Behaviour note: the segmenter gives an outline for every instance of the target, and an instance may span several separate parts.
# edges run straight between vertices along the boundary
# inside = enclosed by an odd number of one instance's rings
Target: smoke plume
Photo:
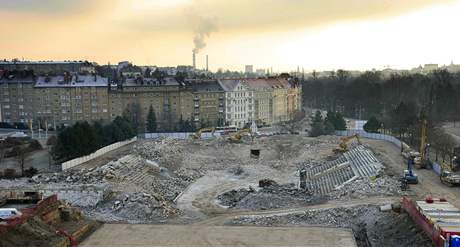
[[[193,41],[194,43],[194,47],[193,52],[197,54],[204,48],[206,47],[206,39],[210,36],[212,32],[216,32],[218,30],[217,27],[217,22],[216,18],[198,16],[196,20],[196,25],[194,31],[194,37]]]

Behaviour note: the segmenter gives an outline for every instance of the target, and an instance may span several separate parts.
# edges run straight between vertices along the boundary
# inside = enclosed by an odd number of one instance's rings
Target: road
[[[460,187],[450,187],[443,184],[441,182],[438,175],[431,170],[422,169],[415,171],[419,179],[419,184],[415,185],[410,185],[410,188],[418,199],[422,199],[427,196],[431,196],[439,198],[444,198],[446,199],[460,209]],[[396,176],[402,176],[404,168],[406,170],[406,162],[401,155],[399,148],[392,144],[387,142],[374,140],[365,139],[363,143],[370,145],[377,154],[377,157],[384,162],[389,172],[392,173]]]

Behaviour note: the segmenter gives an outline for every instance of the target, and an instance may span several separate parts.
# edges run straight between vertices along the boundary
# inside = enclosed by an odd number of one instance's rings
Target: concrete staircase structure
[[[372,177],[377,175],[384,166],[379,162],[371,151],[361,145],[347,152],[342,156],[336,160],[317,165],[311,168],[306,171],[307,185],[307,189],[317,195],[325,195],[337,188],[360,177]]]

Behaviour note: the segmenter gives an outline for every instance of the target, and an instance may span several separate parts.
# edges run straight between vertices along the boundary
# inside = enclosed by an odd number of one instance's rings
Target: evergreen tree
[[[335,129],[334,125],[330,121],[326,121],[324,125],[324,134],[329,135],[331,135],[335,133]]]
[[[379,122],[375,116],[372,116],[363,127],[366,132],[374,133],[378,133],[381,123]]]
[[[320,111],[316,111],[315,115],[312,120],[312,128],[309,133],[311,137],[317,137],[324,134],[324,126],[322,117]]]
[[[335,130],[346,130],[346,122],[343,116],[340,112],[336,112],[335,116],[335,120],[334,124]]]
[[[147,118],[147,132],[149,133],[153,133],[157,131],[157,126],[156,115],[154,111],[152,104],[149,109],[149,110]]]
[[[329,122],[333,124],[334,128],[335,128],[337,120],[336,118],[336,114],[334,112],[330,111],[329,112],[328,110],[327,115],[325,119],[325,122]]]

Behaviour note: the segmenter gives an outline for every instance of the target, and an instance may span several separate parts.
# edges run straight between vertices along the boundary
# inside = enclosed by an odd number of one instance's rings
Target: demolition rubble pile
[[[134,152],[117,160],[111,161],[104,165],[97,167],[66,170],[60,173],[48,174],[41,174],[30,179],[35,185],[52,186],[58,187],[62,185],[76,188],[82,185],[91,185],[108,191],[104,199],[98,205],[84,209],[87,214],[103,221],[122,222],[151,222],[180,214],[174,206],[173,200],[190,184],[202,176],[199,172],[181,167],[182,157],[182,149],[175,139],[164,139],[156,141],[141,142],[134,148]]]
[[[260,181],[259,186],[264,182],[269,181],[268,185],[262,185],[262,187],[257,190],[251,187],[228,191],[218,196],[219,203],[224,206],[231,208],[260,210],[261,209],[271,209],[296,206],[300,206],[312,203],[319,203],[320,198],[315,197],[307,191],[303,190],[299,190],[295,184],[288,184],[280,185],[273,181],[266,179]]]
[[[329,193],[328,196],[329,199],[338,199],[342,198],[357,199],[364,198],[372,196],[399,196],[404,194],[400,187],[400,182],[397,178],[385,175],[383,175],[374,179],[368,178],[359,178],[350,183],[344,185]]]
[[[352,228],[358,245],[363,247],[374,246],[411,246],[424,247],[432,246],[431,240],[424,234],[422,230],[415,225],[407,214],[400,214],[392,212],[381,212],[378,205],[361,205],[363,206],[332,208],[330,209],[320,209],[305,211],[301,213],[293,213],[289,214],[264,216],[256,215],[240,216],[232,219],[225,223],[228,225],[245,225],[268,226],[322,226],[348,228]]]
[[[283,207],[287,205],[294,206],[320,202],[331,199],[339,199],[344,200],[365,198],[375,196],[398,196],[403,194],[400,188],[400,183],[398,179],[385,174],[382,163],[378,161],[370,150],[363,146],[356,146],[348,152],[329,161],[312,164],[301,164],[306,174],[305,186],[301,187],[297,184],[285,184],[279,185],[275,183],[255,189],[251,188],[247,189],[246,188],[229,191],[218,196],[219,203],[223,206],[232,208],[255,209],[267,209]]]

